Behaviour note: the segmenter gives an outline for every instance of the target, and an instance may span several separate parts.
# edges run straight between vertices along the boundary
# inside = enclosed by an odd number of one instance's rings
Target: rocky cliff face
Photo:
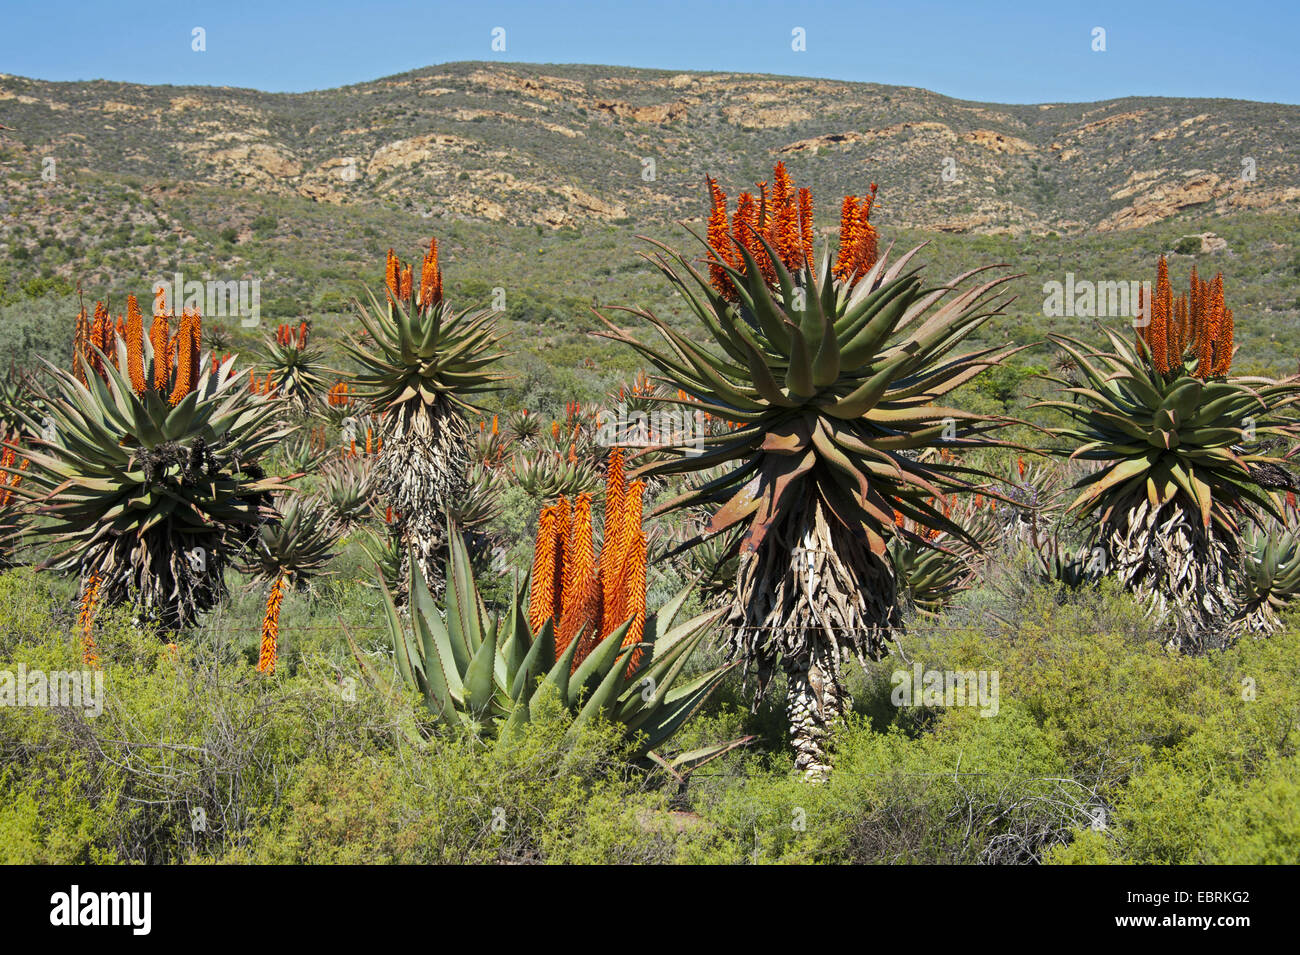
[[[732,196],[783,160],[822,196],[864,192],[872,180],[880,184],[879,221],[954,232],[1063,233],[1130,230],[1189,212],[1295,209],[1300,197],[1300,107],[1237,101],[1134,99],[1085,104],[1005,106],[957,101],[919,89],[740,74],[669,73],[609,67],[448,64],[337,90],[289,95],[225,88],[148,87],[106,82],[48,83],[0,74],[0,161],[11,186],[37,175],[47,157],[63,167],[157,183],[210,184],[340,205],[379,203],[409,208],[427,216],[571,227],[600,222],[696,218],[702,213],[702,178],[714,174]]]

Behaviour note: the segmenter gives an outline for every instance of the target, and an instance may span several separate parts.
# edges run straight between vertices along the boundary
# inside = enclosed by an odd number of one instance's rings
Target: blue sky
[[[606,64],[682,70],[693,69],[775,73],[918,86],[961,98],[1000,102],[1086,101],[1130,95],[1208,96],[1300,103],[1300,3],[1295,0],[1217,2],[1016,0],[1001,3],[951,0],[893,0],[889,2],[666,0],[587,2],[495,2],[488,0],[385,2],[298,0],[156,2],[142,0],[0,0],[0,71],[52,80],[108,79],[152,84],[244,86],[273,91],[299,91],[339,86],[448,61],[471,60]],[[192,28],[206,30],[206,51],[192,51]],[[1093,29],[1105,29],[1106,51],[1093,52]],[[792,50],[792,30],[805,30],[806,51]],[[492,30],[505,29],[505,51],[492,50]]]

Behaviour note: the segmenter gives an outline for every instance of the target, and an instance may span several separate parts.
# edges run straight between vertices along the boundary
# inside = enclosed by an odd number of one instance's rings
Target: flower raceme
[[[13,500],[15,489],[22,483],[23,475],[30,465],[30,461],[24,458],[15,470],[17,452],[12,444],[18,440],[18,435],[14,434],[0,453],[0,512],[4,511]]]
[[[80,602],[78,617],[78,628],[81,634],[83,653],[83,664],[97,668],[99,661],[98,649],[93,636],[93,625],[98,603],[98,595],[101,578],[97,572],[92,571],[86,578]]]
[[[438,244],[436,238],[431,238],[429,247],[424,256],[420,276],[419,293],[415,303],[424,310],[441,304],[443,300],[443,280],[438,261]],[[387,255],[386,286],[391,299],[400,302],[409,301],[414,287],[413,265],[401,263],[393,250],[389,249]]]
[[[135,394],[142,398],[150,385],[174,406],[196,389],[200,369],[201,316],[197,308],[183,310],[177,331],[172,333],[170,324],[174,314],[165,308],[163,302],[164,292],[160,288],[156,295],[154,315],[146,343],[142,314],[135,295],[127,297],[127,314],[114,323],[104,302],[97,302],[91,319],[83,308],[78,315],[73,350],[74,374],[83,385],[88,383],[88,372],[102,379],[106,376],[105,361],[111,362],[128,379]],[[125,345],[124,359],[118,356],[117,342]],[[151,360],[152,375],[146,373],[146,363]]]
[[[354,401],[351,386],[344,382],[339,382],[332,386],[327,394],[327,402],[330,407],[351,407]]]
[[[1194,368],[1191,373],[1202,380],[1226,376],[1230,370],[1233,353],[1233,312],[1225,307],[1222,274],[1218,273],[1210,283],[1200,279],[1193,265],[1188,292],[1174,300],[1165,257],[1161,256],[1150,303],[1144,303],[1139,291],[1139,312],[1150,320],[1137,329],[1138,347],[1155,371],[1165,376]]]
[[[599,556],[593,544],[592,495],[587,492],[578,494],[572,506],[564,496],[541,512],[535,548],[528,613],[529,627],[537,634],[549,619],[555,625],[557,656],[562,654],[573,640],[581,640],[572,664],[576,669],[592,650],[630,618],[632,622],[622,643],[623,649],[641,644],[646,618],[646,541],[643,526],[642,483],[625,483],[621,449],[612,450],[607,472],[604,536]],[[639,646],[629,662],[632,669],[639,665],[641,654]]]
[[[263,673],[274,673],[278,656],[277,646],[279,631],[279,620],[285,579],[282,574],[276,578],[269,595],[262,625],[260,650],[257,671]]]
[[[285,347],[293,347],[301,350],[306,348],[309,336],[308,322],[304,321],[296,328],[288,324],[279,324],[276,333],[276,342]]]
[[[811,192],[805,188],[796,188],[783,162],[778,162],[773,171],[773,183],[770,193],[766,182],[757,183],[758,199],[750,192],[741,192],[735,213],[728,218],[727,195],[712,178],[707,180],[712,204],[707,233],[711,285],[728,301],[736,301],[739,297],[728,269],[748,275],[747,258],[755,262],[768,286],[778,286],[778,271],[772,256],[792,275],[804,270],[815,279],[813,259],[813,208]],[[835,278],[851,287],[872,268],[878,258],[876,230],[869,220],[877,189],[873,182],[867,197],[847,196],[842,202],[839,251],[832,271]]]

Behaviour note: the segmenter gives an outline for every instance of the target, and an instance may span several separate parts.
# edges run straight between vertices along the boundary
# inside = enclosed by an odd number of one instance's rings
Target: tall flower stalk
[[[641,482],[625,483],[621,450],[611,454],[606,477],[606,507],[601,551],[595,552],[592,519],[592,496],[584,491],[572,506],[566,497],[541,511],[535,547],[528,611],[529,626],[537,633],[549,622],[556,631],[556,654],[563,654],[573,641],[579,641],[573,660],[575,670],[595,648],[626,623],[622,646],[632,650],[629,672],[640,664],[646,617],[647,569]]]
[[[262,623],[259,656],[257,671],[261,673],[274,673],[278,658],[279,621],[285,581],[285,577],[281,575],[276,578],[270,590]]]

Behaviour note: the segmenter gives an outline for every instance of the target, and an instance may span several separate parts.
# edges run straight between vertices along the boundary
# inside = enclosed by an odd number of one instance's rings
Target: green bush
[[[172,648],[114,612],[95,622],[107,697],[102,715],[58,708],[0,709],[0,862],[568,863],[1282,863],[1300,858],[1300,765],[1294,740],[1300,705],[1294,662],[1300,649],[1298,628],[1196,659],[1169,652],[1130,599],[1107,587],[1068,595],[1032,589],[1000,597],[972,593],[972,605],[998,609],[968,622],[960,605],[936,623],[915,623],[897,655],[873,664],[854,678],[855,712],[836,737],[836,769],[828,783],[812,786],[793,776],[776,703],[749,713],[739,673],[732,676],[677,741],[686,749],[752,733],[755,741],[698,770],[684,783],[627,760],[613,728],[601,724],[575,734],[558,707],[505,744],[489,748],[469,736],[433,737],[417,699],[379,697],[362,678],[334,628],[341,618],[367,646],[370,599],[355,570],[285,601],[281,672],[265,678],[252,670],[263,592],[242,594]],[[21,568],[0,575],[0,671],[81,669],[72,581]],[[998,709],[893,704],[894,675],[918,663],[926,670],[983,670],[998,673]],[[507,520],[524,534],[528,508],[518,507]]]

